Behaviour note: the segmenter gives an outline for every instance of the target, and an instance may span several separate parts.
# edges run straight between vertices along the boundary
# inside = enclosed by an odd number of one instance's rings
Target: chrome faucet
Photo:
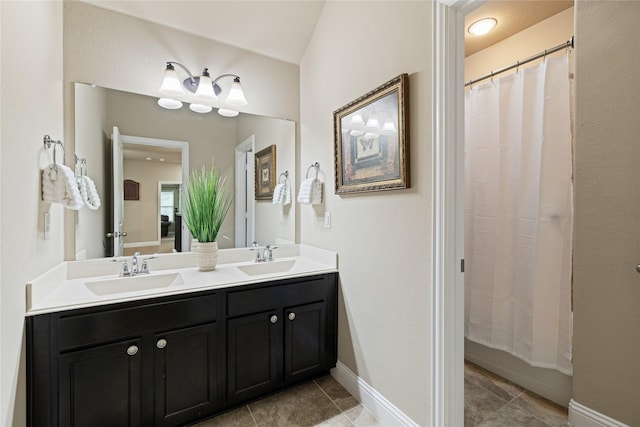
[[[142,274],[149,274],[150,272],[147,261],[148,260],[157,258],[157,256],[146,257],[140,260],[140,252],[135,252],[132,258],[131,270],[129,267],[127,260],[115,259],[113,261],[122,263],[122,268],[119,277],[127,277],[134,276]],[[141,265],[139,266],[140,261],[141,261]]]
[[[255,261],[256,263],[273,261],[273,252],[272,254],[273,249],[277,249],[279,247],[268,245],[264,246],[262,249],[255,240],[252,244],[251,250],[256,252],[256,256]]]
[[[273,261],[273,255],[272,251],[273,249],[277,249],[277,247],[273,247],[269,245],[267,245],[264,247],[263,256],[263,260],[264,262],[268,262]]]

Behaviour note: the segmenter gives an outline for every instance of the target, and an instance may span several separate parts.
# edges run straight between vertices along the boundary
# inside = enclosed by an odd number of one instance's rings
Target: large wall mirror
[[[281,181],[287,171],[291,192],[295,187],[295,122],[243,113],[235,117],[223,117],[216,113],[198,114],[185,107],[178,110],[162,109],[157,103],[157,98],[84,84],[76,83],[74,87],[76,173],[85,173],[95,182],[102,204],[96,211],[84,208],[77,212],[75,227],[76,259],[98,258],[115,254],[172,252],[177,246],[185,250],[184,227],[180,227],[181,214],[180,193],[184,178],[191,170],[214,163],[221,171],[236,199],[218,236],[219,248],[245,247],[254,240],[262,244],[296,243],[295,204],[273,204],[271,200],[256,200],[254,195],[253,154],[274,144],[276,148],[275,173]],[[119,214],[122,222],[120,230],[113,228]],[[116,188],[122,178],[122,188]],[[175,242],[176,238],[182,242],[178,246]],[[123,233],[114,237],[114,232]]]

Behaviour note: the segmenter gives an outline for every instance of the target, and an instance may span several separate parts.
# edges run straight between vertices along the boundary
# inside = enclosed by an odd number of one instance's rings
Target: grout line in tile
[[[253,421],[255,426],[257,427],[258,425],[257,421],[252,411],[251,410],[249,405],[246,405],[247,410],[248,410],[251,417]]]
[[[320,390],[329,400],[340,412],[342,415],[344,412],[336,403],[317,382],[316,380],[313,380],[313,382]]]

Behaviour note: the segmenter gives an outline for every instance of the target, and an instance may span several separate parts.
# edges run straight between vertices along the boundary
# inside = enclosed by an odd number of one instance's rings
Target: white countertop
[[[255,253],[246,248],[220,250],[216,270],[203,273],[196,268],[195,253],[159,254],[157,259],[148,260],[150,275],[121,279],[127,281],[141,278],[151,284],[147,278],[155,276],[159,279],[176,276],[178,280],[164,287],[102,294],[94,292],[86,285],[101,281],[117,279],[121,264],[113,262],[113,257],[93,260],[64,262],[28,283],[26,287],[26,316],[145,299],[157,297],[264,282],[282,279],[337,272],[337,253],[303,245],[286,245],[274,251],[273,270],[281,266],[287,270],[254,275],[248,275],[238,267],[264,264],[254,264]],[[120,257],[117,259],[129,259],[132,257]],[[113,286],[118,286],[116,280]]]

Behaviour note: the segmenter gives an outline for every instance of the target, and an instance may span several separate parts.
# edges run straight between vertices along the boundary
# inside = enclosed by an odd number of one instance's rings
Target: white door
[[[123,218],[124,212],[123,193],[123,166],[122,143],[118,127],[113,127],[112,136],[112,155],[113,169],[112,198],[113,216],[112,231],[107,233],[107,237],[113,237],[113,256],[115,257],[123,255],[124,238],[127,234],[123,230]]]
[[[255,136],[252,135],[237,146],[236,147],[236,169],[235,192],[235,247],[249,247],[255,239],[255,223],[254,219],[255,203],[255,188],[254,183],[255,179],[254,148]]]

